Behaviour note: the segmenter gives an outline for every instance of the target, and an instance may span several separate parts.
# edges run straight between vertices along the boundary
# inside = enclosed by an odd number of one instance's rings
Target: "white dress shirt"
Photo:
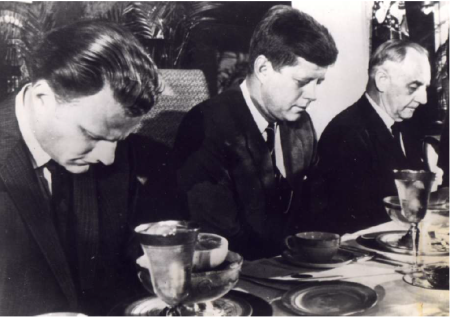
[[[394,119],[393,119],[387,114],[385,110],[378,105],[376,103],[366,92],[365,95],[369,102],[380,117],[384,123],[391,133],[392,135],[392,127],[395,123]],[[400,137],[401,147],[404,154],[405,154],[405,152],[402,134],[400,131]]]

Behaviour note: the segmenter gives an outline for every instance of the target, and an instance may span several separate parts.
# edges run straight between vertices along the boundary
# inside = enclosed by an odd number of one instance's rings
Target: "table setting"
[[[326,232],[302,232],[286,237],[284,243],[285,249],[279,256],[251,261],[245,261],[242,256],[228,249],[228,240],[219,235],[201,232],[198,224],[188,221],[165,221],[140,225],[135,230],[144,252],[142,267],[138,275],[142,284],[148,292],[148,296],[121,303],[111,310],[111,315],[214,316],[327,315],[407,316],[424,315],[449,316],[449,254],[448,189],[444,189],[430,195],[433,177],[421,171],[399,171],[396,175],[399,195],[385,198],[384,203],[386,211],[393,221],[342,236]]]
[[[399,190],[399,196],[387,197],[384,201],[385,208],[392,221],[351,234],[344,235],[339,239],[330,233],[303,232],[286,239],[286,249],[281,256],[270,259],[264,259],[244,264],[238,286],[269,301],[274,309],[273,315],[428,315],[449,315],[448,220],[448,187],[430,194],[431,184],[434,178],[424,172],[410,171],[396,172],[396,183]],[[316,258],[307,250],[316,238],[316,247],[322,247],[320,256],[330,256],[329,260]],[[311,239],[305,245],[305,238]]]

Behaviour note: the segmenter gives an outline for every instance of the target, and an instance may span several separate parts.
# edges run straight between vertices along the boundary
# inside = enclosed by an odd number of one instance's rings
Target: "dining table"
[[[265,311],[259,310],[258,314],[278,316],[300,315],[298,311],[292,310],[286,303],[286,296],[299,288],[303,289],[329,281],[333,281],[338,288],[341,283],[355,283],[366,286],[376,292],[376,299],[367,307],[361,310],[357,315],[372,316],[449,316],[449,289],[429,289],[411,285],[405,281],[404,274],[398,272],[398,268],[411,262],[412,257],[391,257],[362,257],[340,267],[324,269],[314,267],[310,268],[294,265],[281,256],[244,262],[239,281],[233,290],[245,293],[258,298],[267,306]],[[341,242],[342,248],[348,246],[358,254],[358,248],[362,254],[377,254],[362,246],[358,241],[362,237],[385,232],[394,232],[406,229],[399,223],[392,221],[350,234],[341,236]],[[419,263],[432,262],[448,263],[448,252],[445,256],[419,257]],[[447,232],[448,240],[448,214],[441,219],[434,219],[434,225]],[[318,278],[309,280],[295,279],[296,276],[313,276]],[[432,229],[422,225],[422,231],[425,233]],[[287,276],[286,280],[282,279]]]

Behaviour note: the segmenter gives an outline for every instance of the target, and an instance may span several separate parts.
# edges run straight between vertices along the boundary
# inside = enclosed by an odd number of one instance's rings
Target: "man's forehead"
[[[391,75],[396,76],[400,78],[405,78],[405,80],[416,80],[420,81],[424,84],[429,84],[431,77],[431,70],[429,62],[426,56],[422,55],[406,55],[405,59],[400,63],[392,61],[385,61],[384,67],[388,70]]]

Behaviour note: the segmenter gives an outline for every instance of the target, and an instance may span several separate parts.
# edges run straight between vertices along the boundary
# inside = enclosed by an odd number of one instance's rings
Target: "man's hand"
[[[432,169],[431,168],[431,172],[435,173],[435,180],[434,182],[431,190],[432,192],[437,191],[439,185],[441,185],[443,181],[443,175],[444,173],[442,169],[436,166]]]

